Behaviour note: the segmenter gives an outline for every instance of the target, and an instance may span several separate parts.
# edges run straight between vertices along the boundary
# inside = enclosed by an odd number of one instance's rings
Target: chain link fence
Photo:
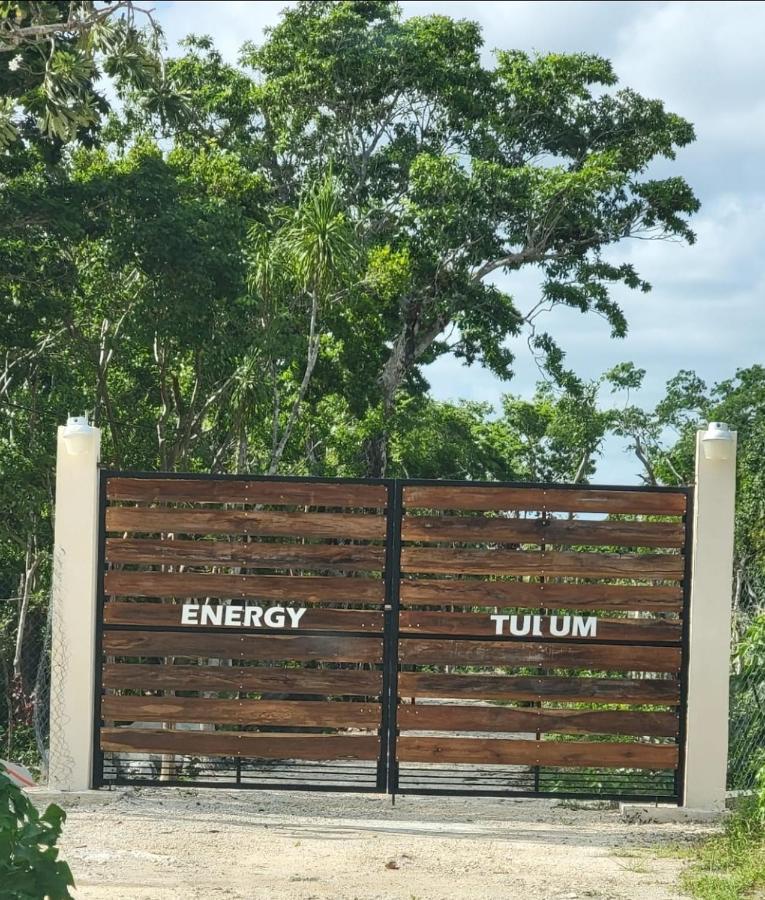
[[[761,606],[738,611],[734,620],[734,630],[730,692],[730,712],[728,788],[733,791],[746,791],[754,789],[757,772],[765,762],[765,607]]]
[[[18,643],[18,623],[12,619],[6,623],[5,640],[0,641],[0,692],[3,698],[3,706],[0,712],[0,757],[21,763],[29,768],[43,781],[47,779],[49,735],[49,723],[51,671],[50,658],[52,619],[52,604],[29,607],[24,626],[23,633]]]

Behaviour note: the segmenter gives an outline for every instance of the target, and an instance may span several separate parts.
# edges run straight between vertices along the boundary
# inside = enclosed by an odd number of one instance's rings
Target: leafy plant
[[[75,884],[69,866],[59,858],[58,842],[66,816],[64,811],[55,804],[49,805],[41,815],[28,797],[4,774],[0,774],[0,883],[4,900],[62,900],[72,897],[68,889]]]

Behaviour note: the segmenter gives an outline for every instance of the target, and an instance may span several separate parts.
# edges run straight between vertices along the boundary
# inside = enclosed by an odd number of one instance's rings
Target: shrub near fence
[[[730,741],[728,771],[728,787],[732,790],[751,790],[755,788],[758,771],[763,766],[763,752],[765,748],[765,611],[760,609],[750,615],[740,615],[735,634],[732,662],[730,703]]]

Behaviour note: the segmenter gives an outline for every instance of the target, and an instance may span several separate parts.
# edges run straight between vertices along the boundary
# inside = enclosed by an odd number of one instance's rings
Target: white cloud
[[[173,50],[176,42],[190,33],[212,35],[218,49],[229,62],[236,63],[241,45],[248,40],[258,42],[263,39],[263,29],[277,24],[281,10],[291,4],[277,0],[258,0],[254,2],[246,0],[217,0],[213,3],[192,2],[188,0],[175,0],[156,9],[157,17],[163,26],[169,46]]]

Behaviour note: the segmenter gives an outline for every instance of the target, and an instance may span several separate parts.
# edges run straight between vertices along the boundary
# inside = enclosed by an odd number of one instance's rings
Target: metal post
[[[399,631],[401,530],[402,508],[402,483],[396,479],[388,484],[388,497],[386,546],[384,642],[383,683],[381,740],[385,743],[381,748],[381,759],[378,771],[378,790],[384,790],[392,796],[394,803],[398,782],[398,771],[396,755],[398,689],[398,647]],[[383,757],[385,763],[383,784]]]

